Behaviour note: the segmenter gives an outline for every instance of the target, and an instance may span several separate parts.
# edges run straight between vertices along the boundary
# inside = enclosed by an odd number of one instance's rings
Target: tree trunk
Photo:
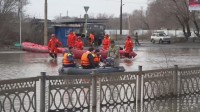
[[[188,41],[188,39],[191,35],[189,22],[189,19],[186,19],[185,22],[187,33],[186,38]]]
[[[179,16],[176,15],[176,17],[182,27],[183,32],[186,39],[188,40],[188,35],[185,28],[186,27],[184,23]]]
[[[196,20],[196,16],[194,10],[191,15],[192,17],[192,21],[195,27],[196,31],[196,33],[194,30],[195,35],[199,38],[200,38],[200,34],[198,33],[200,33],[199,29],[200,31],[199,26]]]
[[[192,22],[194,23],[196,30],[196,32],[194,32],[197,37],[200,38],[200,33],[199,35],[200,31],[199,33],[199,27],[197,22],[196,21],[196,20]]]

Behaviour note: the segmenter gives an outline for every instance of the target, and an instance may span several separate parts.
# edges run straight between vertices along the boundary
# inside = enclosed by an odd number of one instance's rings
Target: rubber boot
[[[57,57],[57,54],[54,54],[54,58],[56,61]]]
[[[53,58],[54,58],[54,55],[51,53],[48,54]]]

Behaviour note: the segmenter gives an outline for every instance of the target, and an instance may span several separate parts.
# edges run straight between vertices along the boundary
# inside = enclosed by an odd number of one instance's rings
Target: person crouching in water
[[[56,38],[55,34],[52,34],[51,37],[51,39],[50,39],[48,44],[49,54],[52,58],[57,59],[57,55],[58,51],[57,47],[60,46],[62,46],[62,43]]]
[[[110,43],[110,46],[108,50],[107,59],[111,59],[113,62],[113,67],[119,67],[120,59],[119,47],[114,45],[116,44],[115,43],[113,39]]]
[[[97,48],[93,54],[95,67],[100,67],[99,63],[100,65],[100,62],[104,62],[104,60],[101,56],[100,54],[100,50],[98,49]]]
[[[69,47],[69,50],[68,51],[66,50],[63,57],[62,64],[63,62],[63,67],[76,67],[76,63],[74,61],[73,48],[74,47]]]
[[[87,52],[83,53],[83,55],[81,57],[81,65],[83,69],[91,69],[95,68],[94,60],[93,53],[94,48],[89,48]]]

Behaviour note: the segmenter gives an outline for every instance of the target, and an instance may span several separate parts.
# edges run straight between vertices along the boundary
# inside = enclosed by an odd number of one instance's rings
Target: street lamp
[[[47,45],[48,34],[48,30],[47,26],[48,28],[47,23],[47,0],[45,0],[45,3],[44,6],[45,4],[44,11],[45,16],[44,14],[45,17],[44,20],[45,18],[44,23],[44,45]]]
[[[88,16],[87,11],[89,10],[89,6],[84,6],[85,12],[85,17],[84,15],[85,19],[85,38],[86,40],[87,32],[87,22]]]

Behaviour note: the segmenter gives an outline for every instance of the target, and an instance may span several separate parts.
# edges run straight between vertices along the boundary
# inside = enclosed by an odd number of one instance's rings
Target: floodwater
[[[134,50],[138,55],[133,59],[121,59],[120,65],[125,67],[126,71],[138,71],[138,66],[142,66],[144,71],[146,70],[159,69],[170,68],[175,66],[173,65],[177,65],[180,67],[186,67],[199,66],[200,64],[199,55],[200,57],[200,44],[195,43],[195,44],[191,43],[187,44],[153,44],[146,42],[139,46],[135,46]],[[62,54],[59,54],[57,61],[51,59],[47,53],[32,53],[24,51],[0,51],[0,80],[9,79],[14,79],[18,78],[31,77],[39,76],[41,72],[47,72],[47,75],[58,75],[58,68],[62,66]],[[200,108],[200,103],[199,99],[200,99],[199,95],[191,95],[193,96],[182,97],[175,99],[171,99],[155,100],[144,102],[142,109],[145,112],[199,112]],[[112,112],[119,112],[124,111],[129,112],[136,112],[135,104],[128,104],[126,105],[121,105],[113,107],[103,107],[101,111],[104,112],[110,112],[110,110],[116,110]],[[79,60],[76,61],[79,62]]]
[[[134,50],[137,54],[137,56],[133,59],[121,59],[121,61],[120,65],[125,67],[126,71],[136,71],[138,70],[138,66],[142,66],[144,71],[145,70],[158,69],[169,68],[174,67],[172,66],[177,65],[180,67],[184,67],[199,66],[200,64],[199,55],[200,57],[200,48],[199,44],[191,44],[193,43],[185,44],[158,44],[144,43],[140,46],[135,46]],[[30,77],[39,76],[41,71],[42,72],[47,72],[47,75],[58,75],[58,68],[62,66],[62,54],[59,54],[57,61],[51,59],[47,53],[34,53],[23,51],[0,51],[0,80],[7,79],[13,79],[17,78]],[[79,62],[79,60],[76,61]]]

